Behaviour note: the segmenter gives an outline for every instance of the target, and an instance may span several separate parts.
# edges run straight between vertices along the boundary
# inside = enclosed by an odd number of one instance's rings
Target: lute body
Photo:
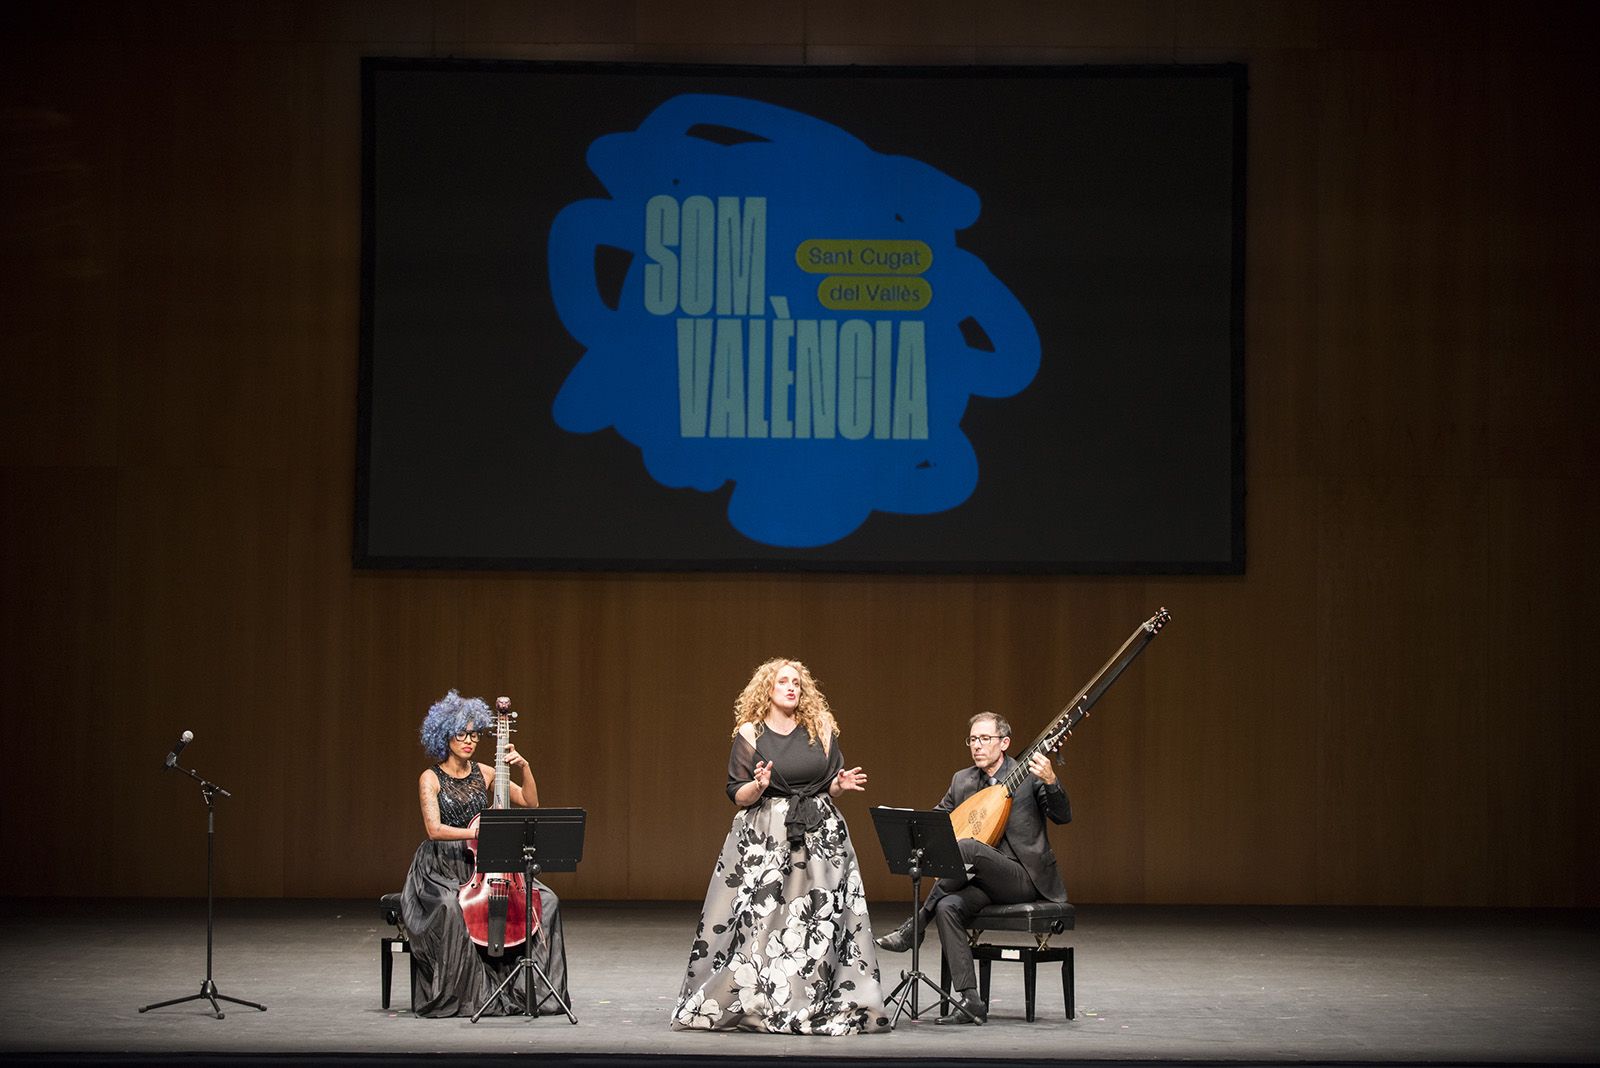
[[[1120,674],[1170,620],[1170,613],[1163,607],[1151,618],[1140,625],[1081,692],[1016,759],[1016,766],[998,782],[977,792],[957,806],[950,814],[956,839],[975,838],[993,847],[1003,836],[1011,810],[1013,796],[1030,775],[1028,765],[1035,752],[1049,754],[1058,748]]]
[[[952,811],[951,820],[957,839],[974,838],[992,846],[1003,836],[1012,806],[1011,793],[1005,785],[997,783],[981,790],[969,797]]]

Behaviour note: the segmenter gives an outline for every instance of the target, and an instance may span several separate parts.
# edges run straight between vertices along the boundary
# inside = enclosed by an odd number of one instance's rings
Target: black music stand
[[[166,768],[183,772],[198,782],[207,811],[207,923],[206,974],[198,993],[159,1002],[141,1007],[138,1011],[142,1013],[155,1009],[196,1000],[208,1000],[217,1020],[224,1019],[225,1015],[218,1004],[219,1000],[267,1011],[265,1005],[220,994],[212,977],[214,926],[214,830],[215,800],[217,796],[232,797],[228,791],[205,780],[193,770],[176,765],[176,753],[168,755]]]
[[[534,957],[533,899],[536,894],[535,877],[541,870],[574,871],[582,855],[586,814],[582,808],[486,809],[479,816],[477,860],[478,871],[488,873],[522,872],[525,880],[525,939],[522,957],[470,1020],[475,1024],[488,1006],[521,974],[525,981],[525,1016],[538,1016],[534,978],[541,980],[574,1026],[578,1021],[562,991],[556,990]]]
[[[922,897],[919,882],[924,873],[938,877],[961,877],[965,875],[965,864],[956,841],[949,813],[944,811],[899,809],[879,806],[870,809],[887,863],[892,873],[910,875],[912,879],[912,966],[887,998],[886,1003],[899,999],[890,1023],[893,1028],[910,1001],[910,1019],[917,1020],[921,1012],[917,1003],[918,982],[924,983],[943,1000],[946,995],[940,986],[919,969]],[[958,999],[953,1003],[956,1010],[973,1019]]]

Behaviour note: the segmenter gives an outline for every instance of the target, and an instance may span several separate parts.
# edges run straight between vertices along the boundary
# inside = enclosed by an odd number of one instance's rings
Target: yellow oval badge
[[[832,310],[917,311],[927,307],[931,300],[931,286],[925,279],[876,276],[846,275],[832,275],[819,282],[818,299],[824,307]]]
[[[932,249],[923,241],[896,239],[808,239],[799,245],[796,252],[796,264],[807,273],[841,273],[872,275],[918,275],[927,270],[932,262]]]

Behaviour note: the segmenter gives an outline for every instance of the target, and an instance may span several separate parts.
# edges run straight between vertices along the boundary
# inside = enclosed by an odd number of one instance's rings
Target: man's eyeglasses
[[[1000,736],[989,734],[982,734],[980,735],[970,735],[967,739],[968,746],[981,745],[986,745],[998,740]]]
[[[464,742],[468,741],[475,742],[479,741],[480,731],[473,730],[458,733],[453,736],[454,740],[460,742]]]

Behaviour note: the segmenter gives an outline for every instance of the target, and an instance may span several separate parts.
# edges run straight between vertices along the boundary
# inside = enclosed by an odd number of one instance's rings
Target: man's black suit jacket
[[[1058,825],[1071,821],[1070,801],[1060,783],[1049,787],[1029,772],[1012,797],[1012,804],[1003,839],[1026,871],[1041,899],[1065,903],[1068,899],[1044,822],[1046,817]],[[954,774],[948,792],[935,808],[942,811],[952,811],[964,801],[988,785],[986,773],[974,766],[970,766]],[[1000,780],[1019,766],[1008,754],[994,776]]]

